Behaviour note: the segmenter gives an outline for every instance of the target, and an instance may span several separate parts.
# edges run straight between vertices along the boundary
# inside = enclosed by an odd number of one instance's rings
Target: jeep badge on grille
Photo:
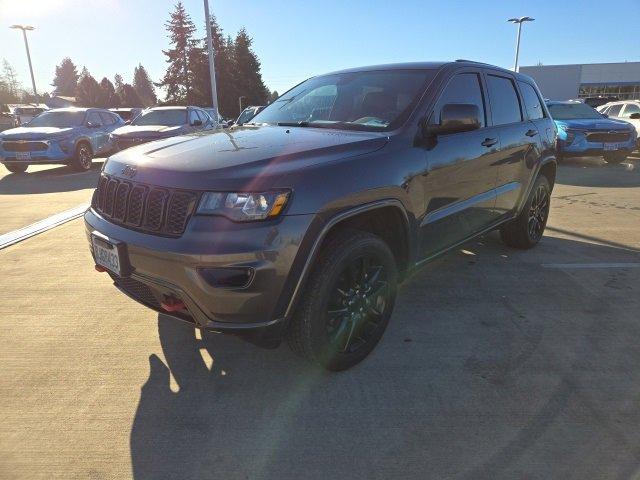
[[[121,173],[125,176],[129,178],[133,178],[136,174],[137,173],[137,169],[136,168],[129,165],[126,165],[123,169]]]

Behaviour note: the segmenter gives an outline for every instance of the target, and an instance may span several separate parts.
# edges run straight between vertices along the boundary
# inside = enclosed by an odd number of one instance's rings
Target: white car
[[[640,100],[625,100],[623,101],[616,101],[605,104],[597,108],[598,111],[610,117],[622,120],[632,124],[635,128],[639,139],[638,147],[640,148]]]

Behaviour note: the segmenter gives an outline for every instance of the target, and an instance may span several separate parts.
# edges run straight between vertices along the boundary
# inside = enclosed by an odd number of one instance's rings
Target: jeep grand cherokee
[[[447,63],[414,63],[350,69],[312,78],[291,89],[245,125],[227,130],[179,136],[134,147],[110,157],[104,166],[90,209],[85,213],[86,231],[98,271],[106,271],[121,291],[150,308],[208,330],[237,334],[261,346],[276,347],[284,338],[298,354],[330,370],[342,370],[359,362],[375,347],[389,323],[399,282],[413,269],[481,233],[498,228],[507,245],[529,249],[543,236],[556,169],[554,149],[556,130],[532,78],[482,63],[459,61]]]

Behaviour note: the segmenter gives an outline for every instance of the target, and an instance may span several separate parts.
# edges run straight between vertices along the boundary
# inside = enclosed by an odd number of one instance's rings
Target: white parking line
[[[0,235],[0,250],[9,246],[56,227],[83,215],[90,204],[83,204],[74,208],[54,215],[23,228]]]
[[[546,268],[569,269],[596,269],[619,268],[640,268],[640,263],[632,262],[627,263],[562,263],[542,264],[542,267]]]

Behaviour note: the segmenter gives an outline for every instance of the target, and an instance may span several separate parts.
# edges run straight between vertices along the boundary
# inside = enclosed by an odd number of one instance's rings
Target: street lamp
[[[241,96],[238,98],[239,106],[239,110],[241,114],[243,110],[242,103],[243,99],[244,99],[248,98],[245,96]]]
[[[206,34],[207,32],[206,42],[208,54],[211,90],[212,102],[212,106],[215,112],[215,123],[218,124],[218,111],[217,90],[214,60],[214,52],[212,42],[210,17],[209,8],[209,0],[204,0],[204,5],[206,24]]]
[[[518,72],[518,63],[520,43],[521,31],[523,21],[524,22],[533,21],[536,19],[526,16],[525,17],[515,18],[511,18],[507,21],[518,25],[517,37],[516,48],[515,58],[514,71]]]
[[[33,26],[25,25],[20,25],[16,24],[9,27],[12,29],[18,29],[22,30],[25,45],[28,61],[30,72],[32,84],[33,91],[37,104],[38,99],[32,65],[26,31],[31,31],[35,29]]]

